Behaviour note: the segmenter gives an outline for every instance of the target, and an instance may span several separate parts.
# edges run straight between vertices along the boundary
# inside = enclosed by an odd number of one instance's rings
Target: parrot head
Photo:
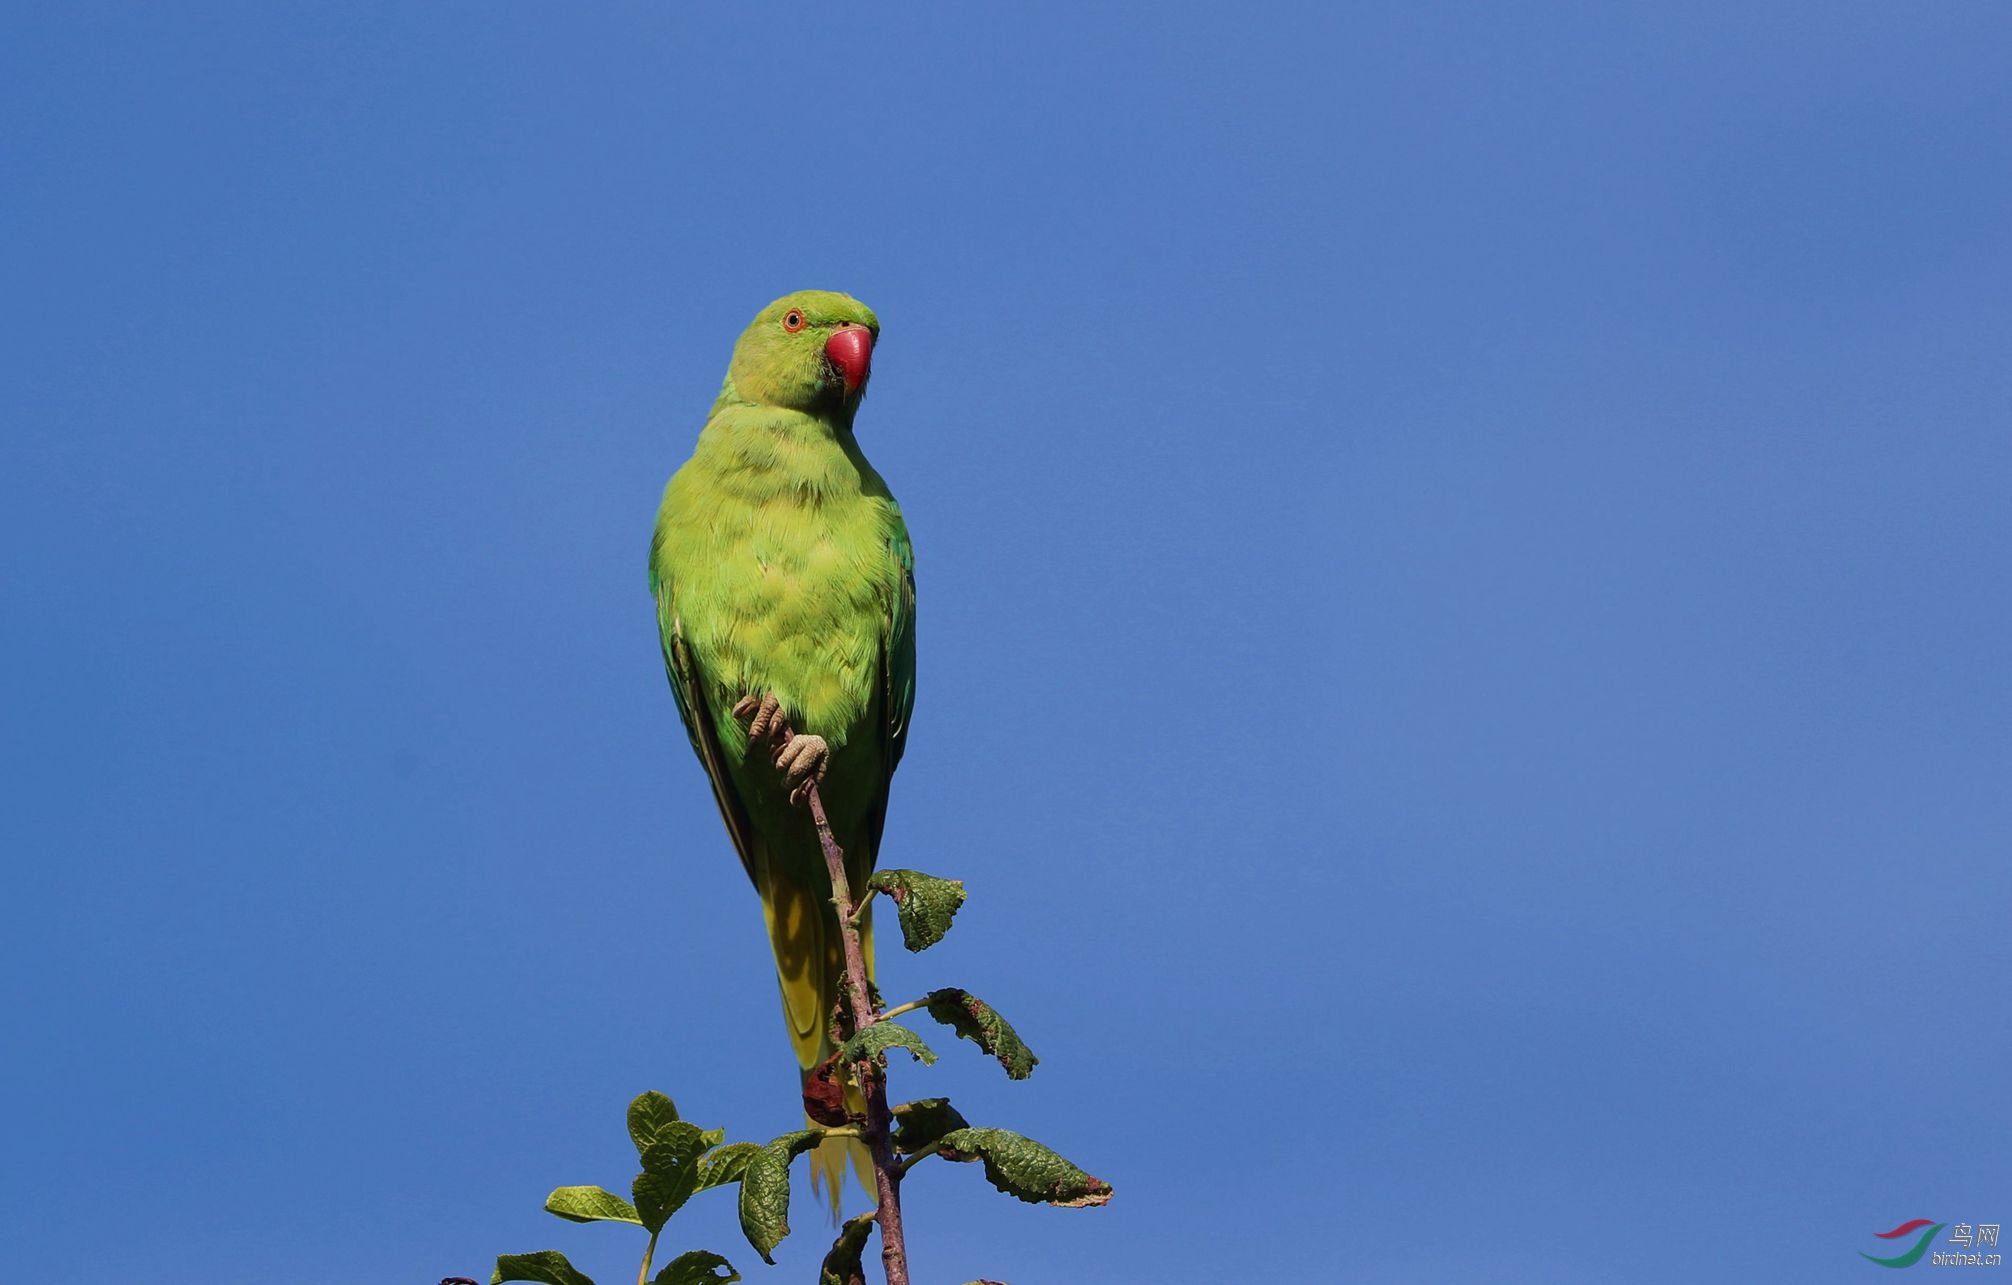
[[[880,328],[873,312],[851,296],[827,291],[801,291],[782,297],[764,308],[738,339],[728,375],[740,395],[751,402],[815,413],[837,409],[848,414],[857,406],[870,373],[871,353]]]

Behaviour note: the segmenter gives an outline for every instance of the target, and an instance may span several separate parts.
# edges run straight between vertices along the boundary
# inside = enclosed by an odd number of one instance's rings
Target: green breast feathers
[[[888,646],[913,601],[908,542],[901,514],[881,479],[857,452],[809,416],[768,408],[730,408],[709,422],[694,457],[675,474],[665,494],[651,566],[660,590],[669,585],[671,611],[707,691],[720,739],[739,750],[739,726],[727,715],[740,696],[773,692],[802,732],[826,737],[835,751],[867,728],[883,700]]]

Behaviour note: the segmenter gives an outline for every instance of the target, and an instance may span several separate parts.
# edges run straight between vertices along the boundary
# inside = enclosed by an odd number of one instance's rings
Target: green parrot
[[[902,757],[914,696],[915,664],[913,555],[901,510],[856,443],[853,427],[880,327],[871,310],[845,294],[808,290],[780,298],[757,314],[735,346],[726,378],[690,458],[668,482],[655,529],[649,566],[664,659],[679,712],[765,915],[791,1040],[805,1077],[834,1051],[827,1029],[843,968],[828,870],[808,810],[797,802],[808,782],[816,782],[853,889],[860,890],[875,864],[895,768]],[[839,1138],[820,1145],[812,1185],[828,1178],[834,1212],[848,1144]],[[864,1147],[854,1141],[851,1157],[870,1189]],[[873,958],[870,920],[862,925],[869,973]],[[778,747],[775,730],[785,725],[794,735]]]

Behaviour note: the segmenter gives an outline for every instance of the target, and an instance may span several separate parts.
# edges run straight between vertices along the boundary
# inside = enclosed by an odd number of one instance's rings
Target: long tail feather
[[[836,918],[825,888],[815,888],[771,866],[758,851],[758,882],[775,959],[785,1015],[803,1080],[836,1050],[829,1037],[829,1019],[844,969]],[[813,1152],[811,1166],[813,1192],[828,1195],[833,1218],[838,1216],[843,1174],[848,1158],[865,1191],[874,1191],[870,1152],[858,1139],[827,1139]],[[874,954],[869,910],[862,924],[862,939],[869,980],[873,972]],[[862,1113],[865,1105],[856,1088],[847,1083],[847,1108]]]

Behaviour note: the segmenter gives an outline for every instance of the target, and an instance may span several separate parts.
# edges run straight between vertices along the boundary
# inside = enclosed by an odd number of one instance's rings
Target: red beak
[[[856,394],[868,379],[873,341],[872,332],[863,326],[846,324],[832,334],[825,346],[826,356],[843,380],[848,397]]]

